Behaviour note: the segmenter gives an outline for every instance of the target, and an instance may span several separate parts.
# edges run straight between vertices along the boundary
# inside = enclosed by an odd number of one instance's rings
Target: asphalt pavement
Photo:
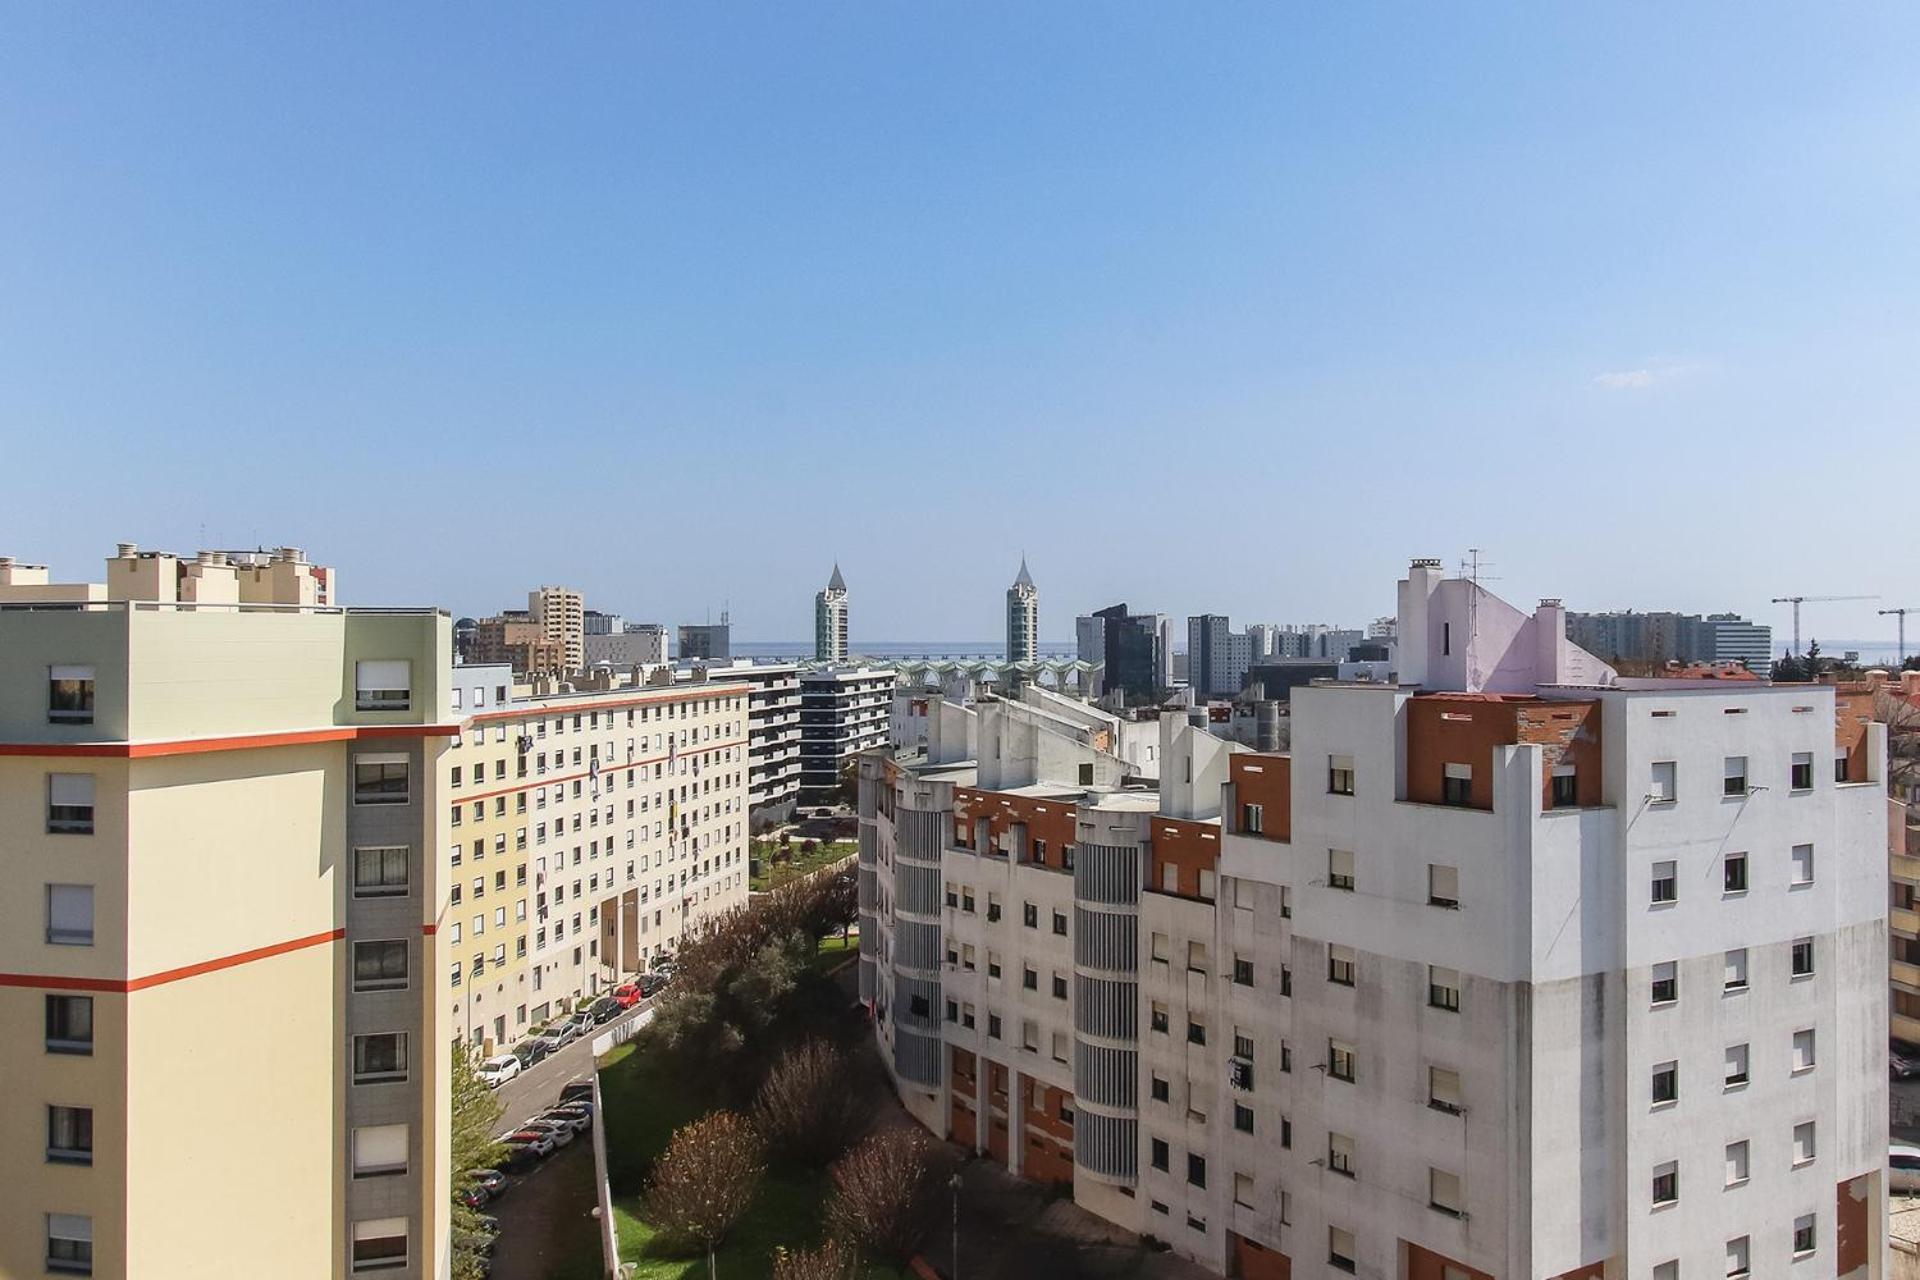
[[[554,1105],[562,1088],[572,1081],[590,1079],[595,1071],[591,1042],[600,1036],[634,1019],[654,1003],[647,999],[607,1023],[593,1029],[500,1086],[495,1092],[504,1109],[495,1133],[501,1136],[511,1133],[527,1120]]]

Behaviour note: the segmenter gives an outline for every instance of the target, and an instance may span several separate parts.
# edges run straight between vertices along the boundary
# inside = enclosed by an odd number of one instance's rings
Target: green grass
[[[759,892],[777,888],[797,878],[858,852],[857,841],[822,842],[812,854],[802,853],[802,842],[796,841],[790,846],[791,860],[775,865],[772,860],[779,848],[778,843],[761,841],[754,844],[753,855],[761,860],[762,872],[750,878],[750,890]]]
[[[815,971],[821,973],[829,972],[858,954],[859,933],[851,930],[845,938],[831,935],[820,940],[812,963]]]

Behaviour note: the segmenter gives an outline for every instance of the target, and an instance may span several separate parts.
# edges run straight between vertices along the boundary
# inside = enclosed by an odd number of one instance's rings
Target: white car
[[[477,1074],[480,1080],[490,1088],[495,1088],[518,1075],[522,1069],[520,1061],[516,1055],[509,1053],[494,1056],[483,1061],[478,1068]]]
[[[1896,1144],[1890,1147],[1888,1188],[1892,1193],[1905,1195],[1920,1194],[1920,1147]]]

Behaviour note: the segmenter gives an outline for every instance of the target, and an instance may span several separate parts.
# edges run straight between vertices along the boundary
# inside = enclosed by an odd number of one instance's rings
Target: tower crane
[[[1771,603],[1788,603],[1792,604],[1793,656],[1797,657],[1801,653],[1800,642],[1800,608],[1803,603],[1872,600],[1880,598],[1876,595],[1798,595],[1794,596],[1772,598]]]
[[[1899,663],[1904,666],[1907,654],[1905,646],[1904,629],[1905,616],[1910,612],[1920,613],[1920,607],[1898,607],[1900,608],[1882,609],[1877,611],[1880,616],[1894,615],[1897,619],[1898,635],[1898,647]]]

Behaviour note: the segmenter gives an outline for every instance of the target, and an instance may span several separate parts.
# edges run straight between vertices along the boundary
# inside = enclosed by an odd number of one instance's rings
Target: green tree
[[[450,1083],[451,1107],[451,1183],[456,1192],[471,1185],[475,1171],[492,1167],[502,1152],[493,1135],[503,1110],[499,1101],[478,1076],[473,1047],[462,1043],[454,1046]],[[452,1214],[452,1280],[483,1280],[487,1273],[486,1255],[492,1238],[479,1213],[455,1199]]]

